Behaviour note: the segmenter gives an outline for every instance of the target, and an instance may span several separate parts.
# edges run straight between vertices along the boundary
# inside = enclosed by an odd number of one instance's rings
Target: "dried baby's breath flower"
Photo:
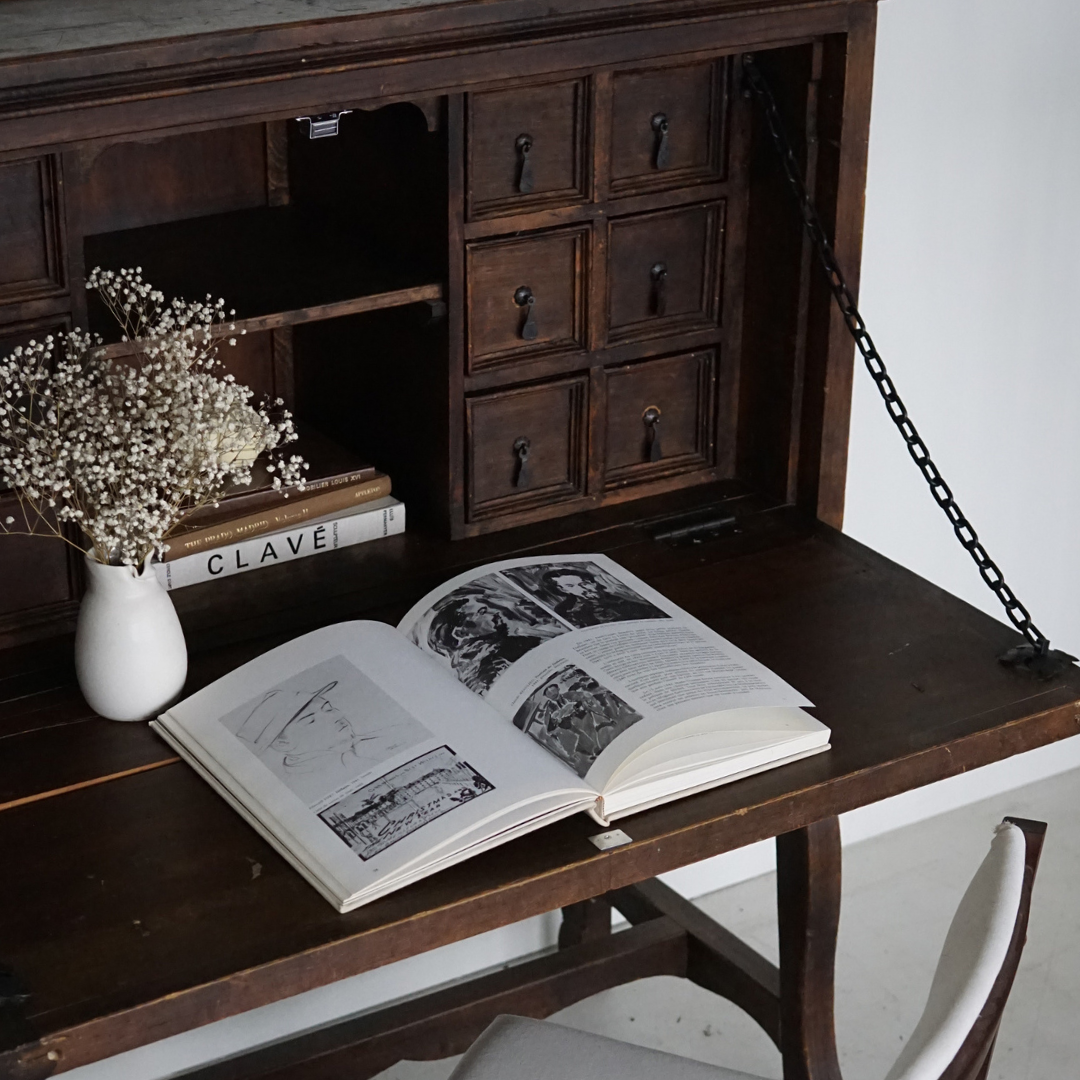
[[[106,272],[96,267],[86,281],[87,288],[96,290],[121,327],[131,353],[116,357],[88,334],[77,330],[19,347],[0,363],[0,479],[15,490],[23,521],[7,516],[0,532],[55,536],[71,542],[65,532],[72,523],[88,538],[98,562],[139,566],[149,554],[166,550],[168,536],[183,515],[207,504],[216,504],[230,484],[250,484],[253,461],[260,453],[275,451],[297,439],[290,413],[250,404],[252,391],[221,372],[214,329],[225,321],[225,301],[188,302],[166,298],[142,279],[140,268]],[[303,463],[295,455],[275,460],[273,488],[303,487]]]

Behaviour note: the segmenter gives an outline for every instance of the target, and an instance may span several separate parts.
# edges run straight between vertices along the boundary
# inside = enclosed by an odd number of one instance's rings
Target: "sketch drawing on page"
[[[427,823],[494,789],[494,785],[444,745],[400,766],[324,810],[319,816],[361,859],[367,860],[397,843]]]
[[[530,601],[498,574],[492,573],[465,583],[439,599],[413,624],[407,635],[411,641],[449,667],[460,681],[476,693],[485,694],[500,674],[513,663],[545,641],[568,631],[568,627],[538,605]]]
[[[386,761],[431,738],[431,733],[381,688],[342,656],[336,656],[294,675],[222,717],[219,722],[230,731],[294,793],[310,806]]]
[[[670,618],[667,614],[593,561],[538,563],[503,569],[502,573],[574,628],[581,629],[606,623],[635,620]]]
[[[518,709],[513,719],[515,725],[566,763],[583,779],[602,751],[619,735],[641,719],[642,715],[580,668],[569,663],[553,672],[535,689]]]

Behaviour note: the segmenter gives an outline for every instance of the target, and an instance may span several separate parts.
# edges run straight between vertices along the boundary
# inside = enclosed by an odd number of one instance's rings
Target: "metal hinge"
[[[354,110],[342,110],[338,112],[332,112],[310,116],[303,116],[295,118],[298,122],[307,121],[309,125],[309,138],[314,139],[335,136],[339,134],[339,118],[350,113]]]

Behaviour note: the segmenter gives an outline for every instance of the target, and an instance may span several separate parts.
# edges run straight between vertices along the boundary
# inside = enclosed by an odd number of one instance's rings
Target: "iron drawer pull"
[[[661,112],[654,115],[651,120],[651,127],[655,134],[654,167],[659,170],[668,168],[670,161],[670,156],[668,135],[669,131],[669,123],[667,115]]]
[[[513,445],[513,452],[516,459],[513,480],[513,487],[518,488],[528,487],[529,479],[527,465],[531,447],[530,439],[523,436],[516,439]]]
[[[666,284],[668,273],[666,264],[662,262],[656,262],[650,269],[650,278],[652,283],[651,302],[651,312],[657,316],[664,316],[666,312]]]
[[[654,405],[646,408],[641,415],[646,428],[646,441],[647,457],[650,462],[660,461],[662,457],[662,451],[659,428],[661,413],[660,408]]]
[[[524,133],[516,139],[515,146],[519,160],[517,187],[518,193],[527,194],[533,192],[534,182],[533,170],[530,157],[533,146],[533,140],[531,135]]]
[[[535,297],[531,290],[528,286],[521,286],[514,292],[514,302],[520,307],[525,308],[525,317],[520,329],[520,337],[526,341],[532,341],[536,339],[539,333],[535,313]]]

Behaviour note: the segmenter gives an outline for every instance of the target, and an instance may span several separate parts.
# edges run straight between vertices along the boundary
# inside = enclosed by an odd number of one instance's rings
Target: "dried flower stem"
[[[10,515],[0,521],[0,531],[15,535],[52,536],[73,543],[67,531],[72,522],[84,533],[98,562],[140,565],[148,555],[165,551],[167,537],[185,514],[219,500],[229,486],[249,484],[255,455],[278,450],[297,438],[291,415],[274,402],[279,414],[271,417],[268,404],[251,406],[252,391],[220,371],[216,338],[226,331],[224,301],[169,301],[142,280],[140,268],[112,272],[94,268],[86,286],[96,290],[133,347],[130,355],[110,358],[98,339],[77,330],[18,348],[0,363],[0,479],[15,489],[24,528]],[[268,466],[275,488],[303,487],[304,462],[294,454],[287,461],[279,455]]]

